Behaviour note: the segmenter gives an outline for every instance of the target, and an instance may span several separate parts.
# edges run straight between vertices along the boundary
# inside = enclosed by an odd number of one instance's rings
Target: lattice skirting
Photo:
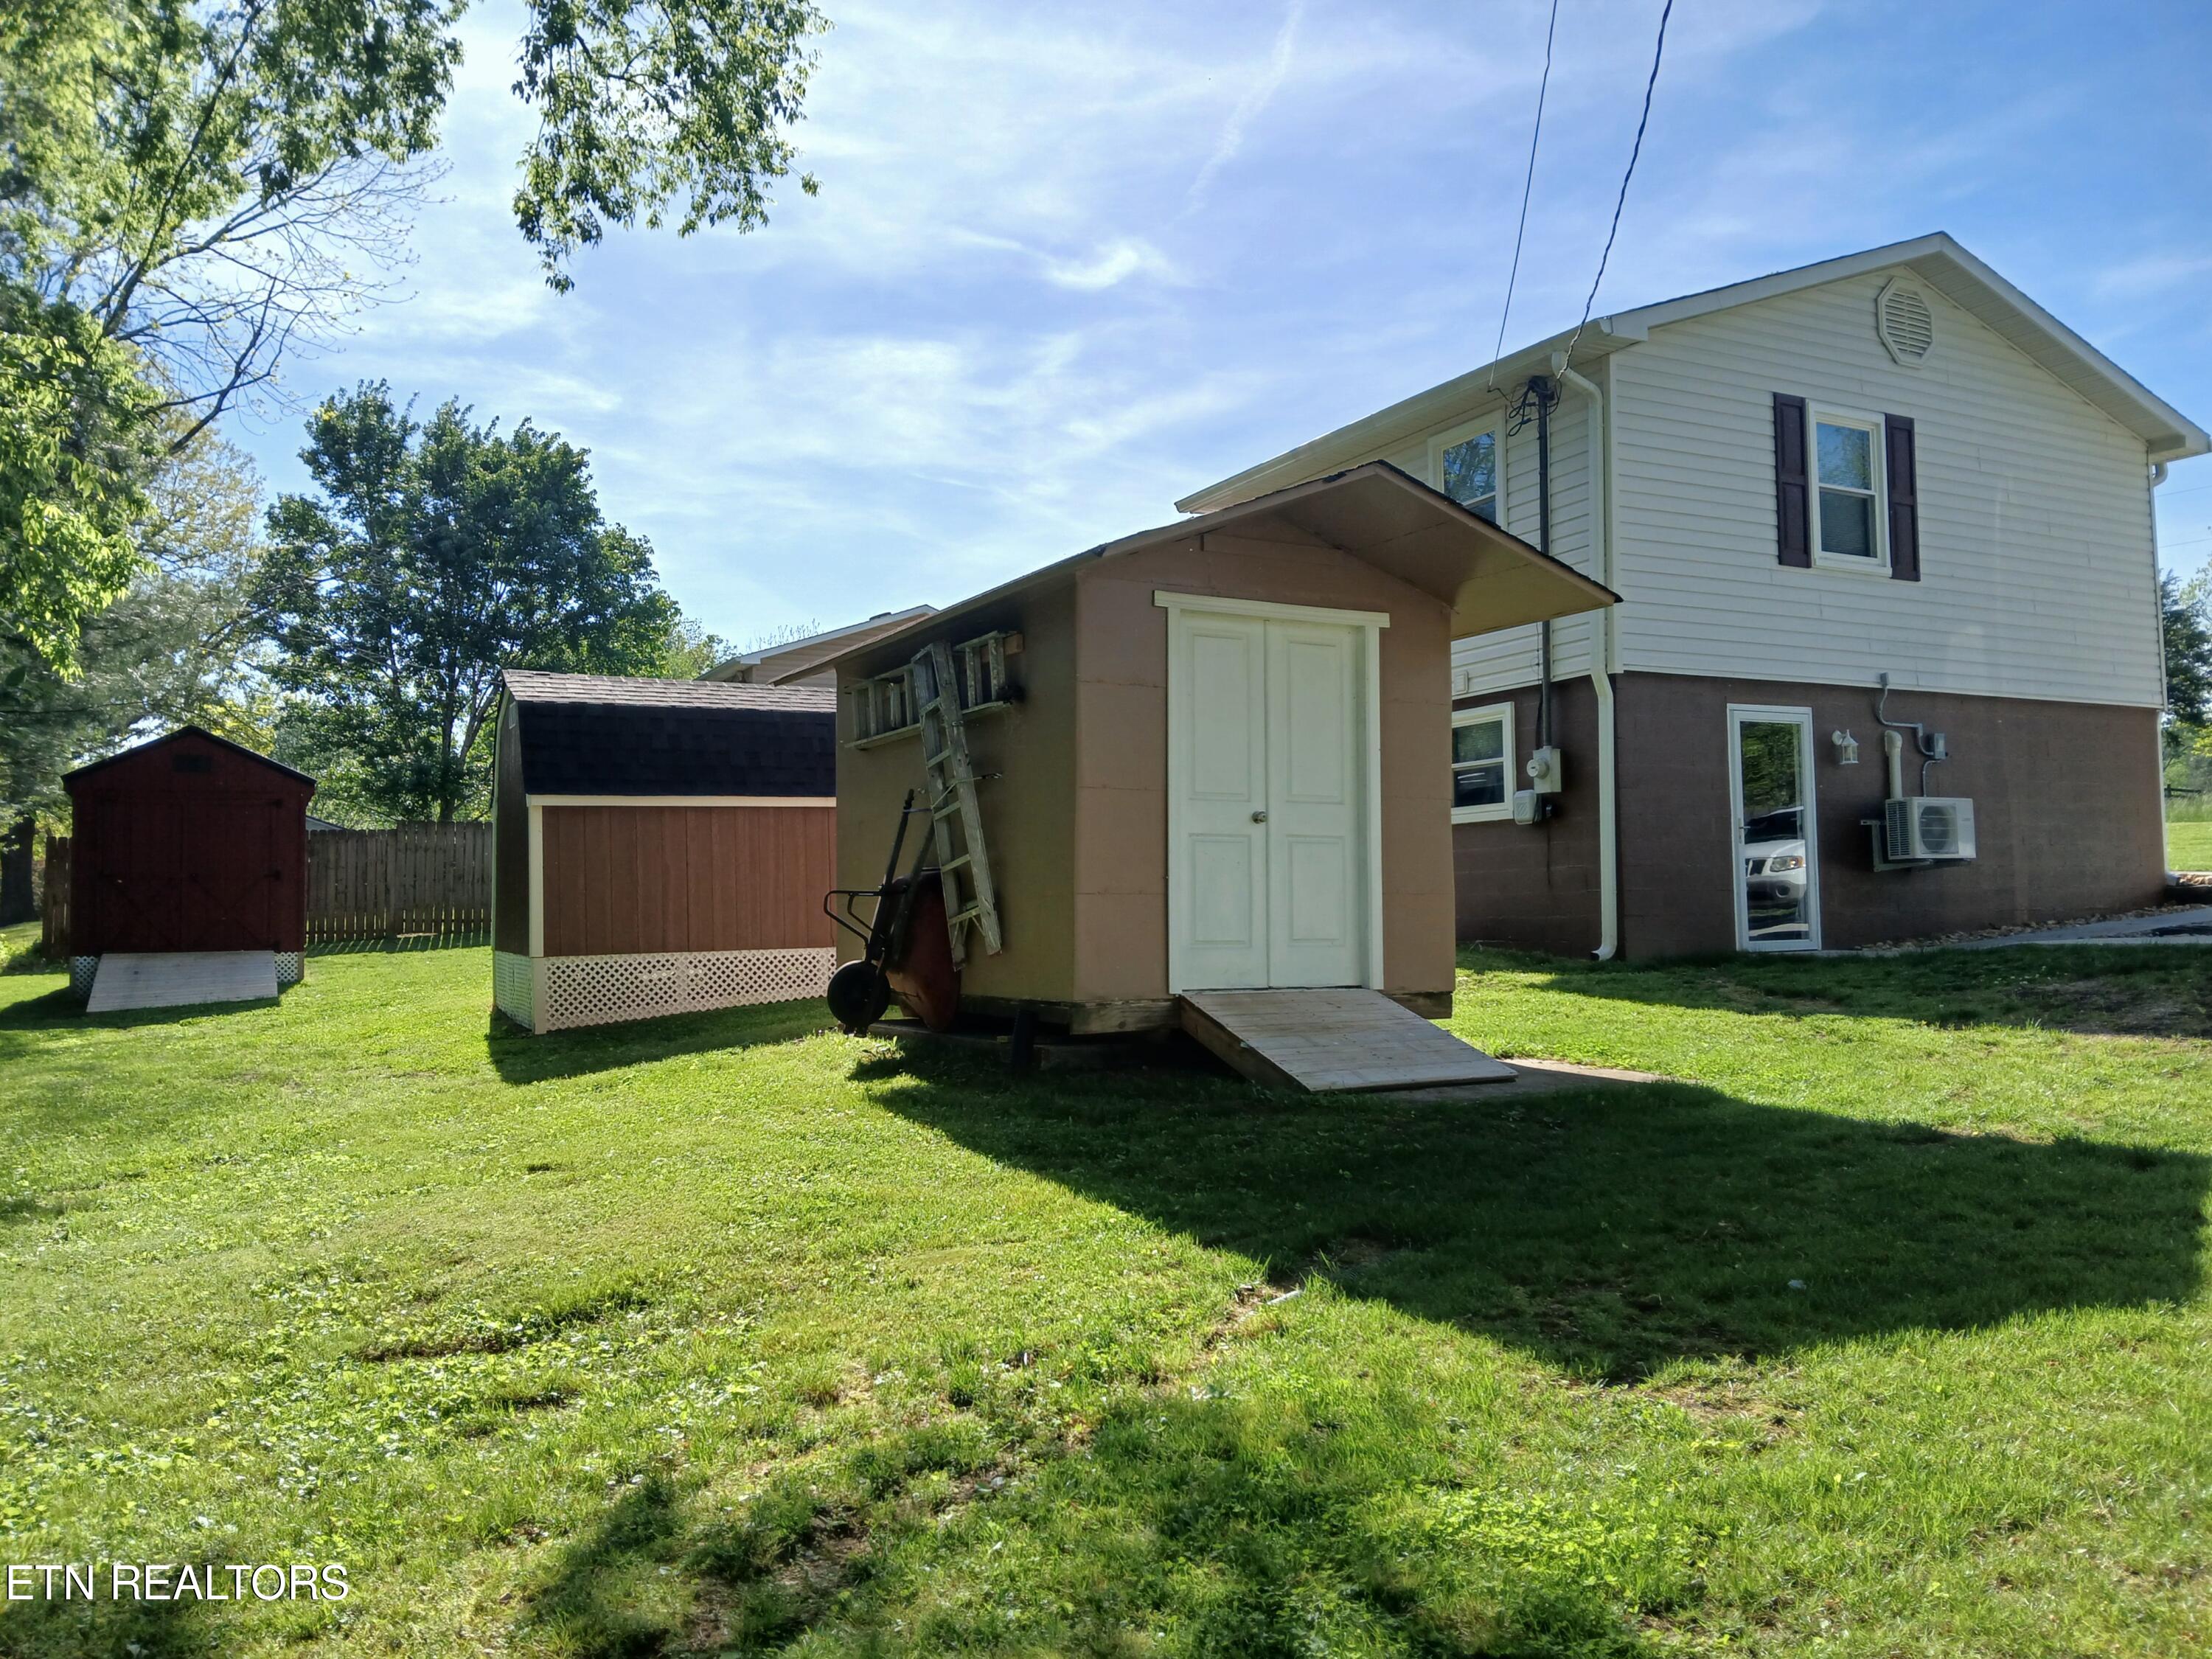
[[[507,963],[529,964],[527,990],[517,987],[512,1005],[500,988],[501,956],[495,956],[495,991],[500,1007],[538,1032],[676,1013],[821,997],[835,965],[835,951],[826,947],[732,951],[543,958],[505,957]],[[530,1018],[517,1010],[526,1006]]]
[[[494,951],[494,989],[495,1007],[526,1029],[534,1029],[534,994],[536,978],[532,959],[526,955]]]
[[[276,981],[280,989],[299,984],[304,980],[304,954],[301,952],[277,951],[274,955]]]
[[[71,957],[70,966],[71,992],[79,998],[89,997],[100,958],[96,955]]]

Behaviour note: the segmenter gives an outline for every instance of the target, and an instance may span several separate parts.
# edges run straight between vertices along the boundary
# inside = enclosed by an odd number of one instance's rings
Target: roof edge
[[[1572,330],[1564,331],[1392,404],[1175,501],[1177,511],[1204,514],[1244,500],[1277,477],[1287,476],[1293,483],[1313,464],[1340,469],[1358,464],[1361,453],[1416,435],[1453,412],[1472,412],[1493,399],[1503,403],[1508,389],[1492,380],[1509,380],[1542,367],[1574,337]],[[1582,361],[1594,361],[1647,337],[1641,331],[1625,326],[1619,317],[1593,318],[1577,351]]]
[[[771,659],[842,639],[880,623],[895,623],[902,625],[933,613],[936,607],[925,604],[883,613],[844,626],[799,638],[778,645],[741,653],[717,663],[698,677],[702,680],[725,682],[727,671],[762,664]]]
[[[307,784],[312,791],[319,787],[317,779],[234,740],[189,723],[173,731],[149,739],[64,773],[60,780],[65,789],[76,780],[145,751],[161,747],[188,736],[198,737]]]
[[[1586,361],[1640,343],[1659,326],[1897,265],[1911,265],[1943,290],[1926,265],[1992,296],[2021,319],[2050,351],[2080,364],[2138,418],[2121,422],[2144,440],[2150,461],[2170,461],[2212,452],[2212,437],[1948,234],[1937,231],[1592,319],[1577,353]],[[1492,384],[1540,368],[1571,337],[1565,331],[1413,395],[1185,495],[1174,503],[1180,512],[1212,511],[1277,479],[1319,465],[1343,466],[1360,453],[1415,434],[1459,409],[1474,410],[1486,401]]]
[[[994,587],[937,610],[910,624],[823,660],[822,667],[834,667],[860,653],[890,647],[933,624],[951,621],[1053,580],[1088,562],[1131,553],[1152,545],[1201,536],[1295,502],[1298,499],[1365,475],[1377,476],[1440,506],[1486,535],[1496,536],[1605,597],[1606,604],[1620,603],[1620,595],[1565,561],[1547,553],[1392,464],[1376,459],[1326,475],[1305,479],[1208,512],[1117,538],[1021,574]]]

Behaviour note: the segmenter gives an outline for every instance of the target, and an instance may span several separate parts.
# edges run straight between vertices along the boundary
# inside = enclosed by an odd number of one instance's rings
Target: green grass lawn
[[[2201,813],[2192,816],[2170,815],[2167,824],[2168,859],[2171,868],[2187,871],[2212,871],[2212,813]]]
[[[0,974],[0,1509],[7,1560],[344,1564],[343,1602],[0,1603],[0,1650],[13,1655],[864,1653],[2179,1655],[2212,1642],[2212,1324],[2203,1237],[2212,1169],[2212,975],[2193,951],[2021,951],[1644,969],[1470,957],[1455,1026],[1491,1049],[1657,1070],[1686,1082],[1455,1105],[1267,1096],[1231,1079],[1175,1071],[1021,1081],[972,1060],[902,1063],[888,1045],[823,1034],[806,1005],[532,1039],[489,1025],[489,961],[481,950],[321,957],[283,1003],[186,1017],[76,1014],[51,973]]]

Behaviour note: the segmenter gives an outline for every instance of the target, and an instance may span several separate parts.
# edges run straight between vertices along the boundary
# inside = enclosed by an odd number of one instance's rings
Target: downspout
[[[1593,661],[1589,677],[1596,701],[1601,939],[1592,956],[1599,963],[1613,959],[1619,948],[1619,897],[1618,811],[1615,750],[1616,712],[1611,672],[1615,648],[1609,606],[1593,613]],[[1590,516],[1599,581],[1614,590],[1614,540],[1611,524],[1610,451],[1606,443],[1606,410],[1603,393],[1594,381],[1567,366],[1565,353],[1554,355],[1552,367],[1560,380],[1581,392],[1587,400],[1588,434],[1586,459],[1591,498]]]
[[[1532,377],[1528,388],[1536,399],[1539,471],[1539,550],[1548,556],[1552,553],[1552,518],[1550,414],[1556,393],[1540,377]],[[1553,660],[1552,621],[1548,617],[1540,623],[1540,690],[1537,724],[1537,745],[1540,750],[1553,744]]]
[[[2166,481],[2170,464],[2161,460],[2151,464],[2148,476],[2147,501],[2151,557],[2153,624],[2160,682],[2160,706],[2162,717],[2154,724],[2154,777],[2157,781],[2156,805],[2161,831],[2161,861],[2170,883],[2172,874],[2170,843],[2166,824],[2163,714],[2167,704],[2168,692],[2164,657],[2164,617],[2157,539],[2154,490]]]

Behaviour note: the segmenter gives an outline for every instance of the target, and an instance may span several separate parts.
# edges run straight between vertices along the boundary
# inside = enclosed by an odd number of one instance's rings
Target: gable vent
[[[1927,356],[1934,343],[1934,319],[1931,307],[1922,291],[1895,278],[1883,286],[1876,299],[1877,335],[1893,359],[1903,366],[1918,367]]]

